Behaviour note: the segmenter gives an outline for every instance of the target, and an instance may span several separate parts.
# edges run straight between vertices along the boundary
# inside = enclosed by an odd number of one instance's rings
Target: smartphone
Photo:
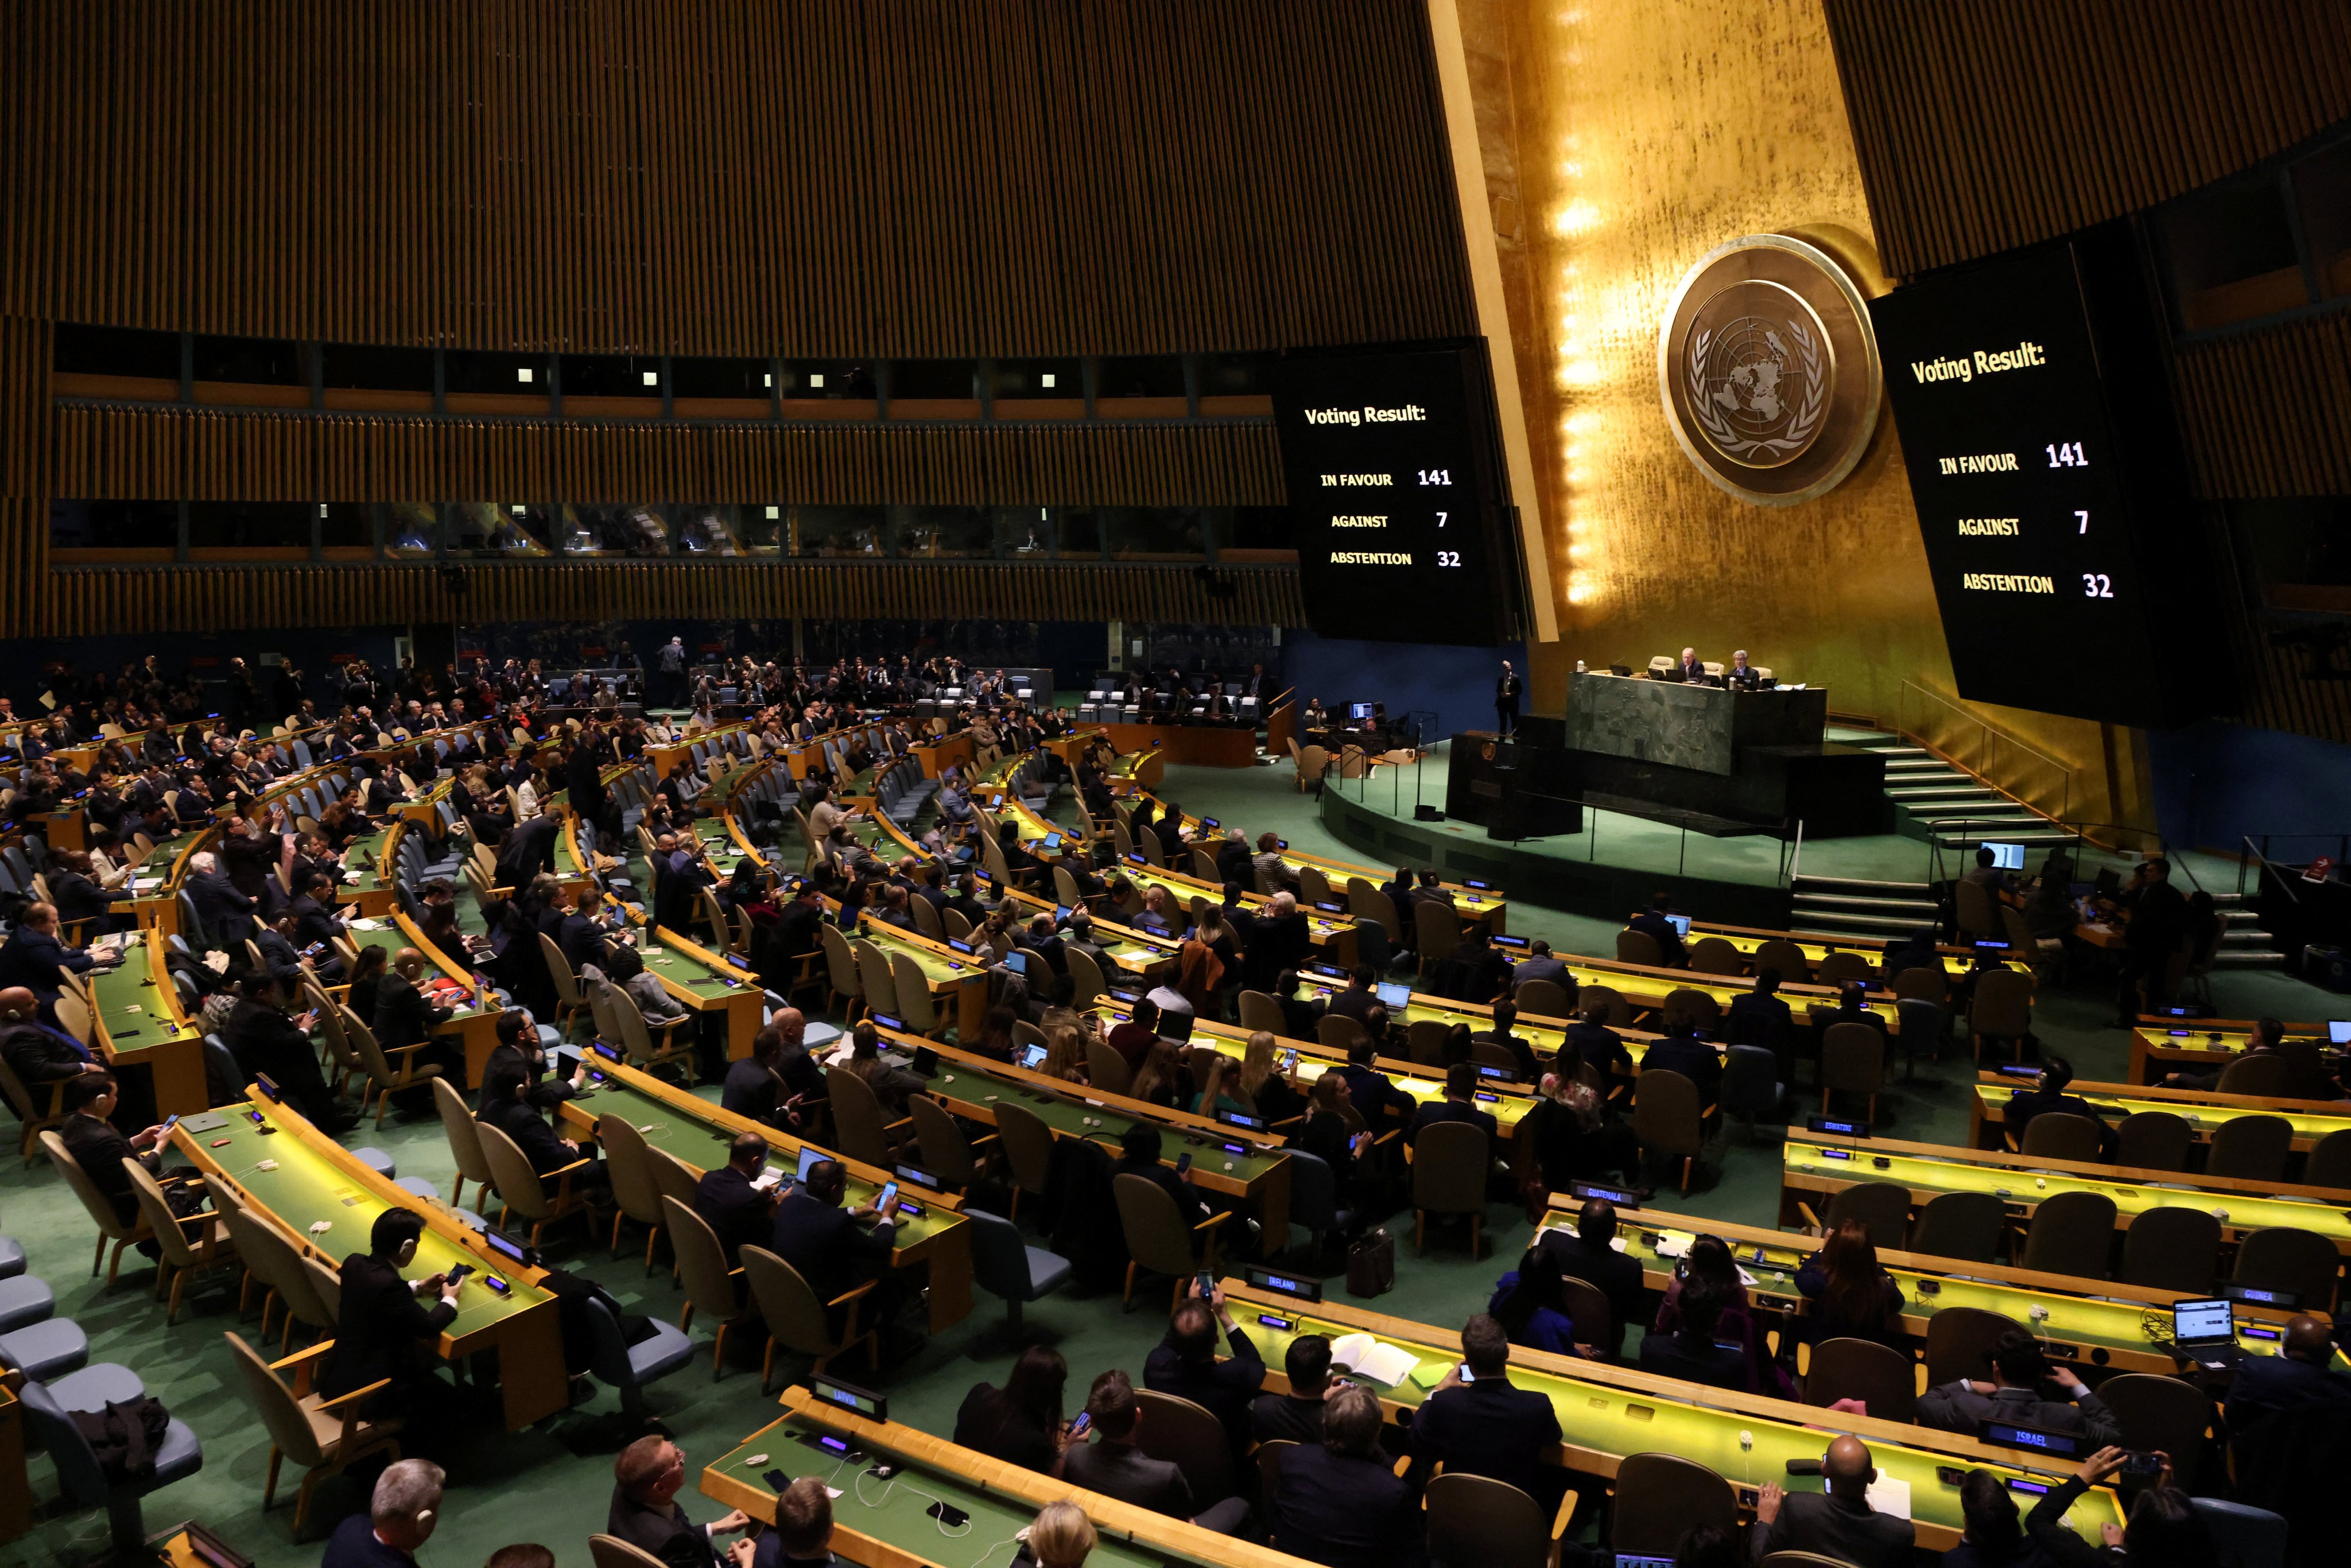
[[[893,1181],[885,1185],[878,1197],[876,1206],[878,1213],[885,1217],[889,1215],[895,1201],[899,1189],[898,1184]]]
[[[1189,1151],[1179,1155],[1176,1166],[1176,1173],[1179,1177],[1188,1173],[1193,1157]]]
[[[466,1263],[459,1263],[448,1270],[445,1276],[445,1282],[451,1285],[458,1284],[474,1271],[474,1266]]]
[[[770,1490],[780,1495],[789,1486],[789,1479],[782,1469],[769,1469],[764,1473],[762,1478]]]
[[[969,1516],[963,1511],[942,1501],[934,1501],[925,1511],[943,1525],[950,1529],[959,1527],[967,1523]]]
[[[1206,1270],[1201,1270],[1196,1274],[1196,1284],[1198,1296],[1203,1300],[1209,1300],[1213,1295],[1215,1287],[1212,1272]]]
[[[2134,1450],[2127,1455],[2122,1467],[2122,1473],[2137,1475],[2156,1475],[2162,1471],[2164,1461],[2160,1455],[2153,1452]]]
[[[1081,1437],[1091,1428],[1091,1413],[1081,1410],[1071,1423],[1071,1434],[1073,1438]]]
[[[1474,1382],[1474,1375],[1465,1362],[1458,1364],[1456,1370],[1459,1382],[1465,1385]]]
[[[174,1113],[167,1117],[162,1126],[159,1137],[167,1137],[181,1120],[179,1113]]]

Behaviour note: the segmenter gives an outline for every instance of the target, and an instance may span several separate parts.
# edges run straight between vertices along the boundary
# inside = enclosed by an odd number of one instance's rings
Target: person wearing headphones
[[[1750,1533],[1751,1557],[1759,1564],[1774,1552],[1805,1552],[1850,1563],[1856,1568],[1907,1568],[1915,1547],[1915,1528],[1909,1520],[1875,1511],[1865,1494],[1878,1476],[1868,1448],[1856,1437],[1844,1435],[1831,1443],[1820,1466],[1825,1485],[1823,1492],[1787,1492],[1774,1481],[1762,1484],[1756,1507],[1756,1524]]]
[[[441,1507],[445,1474],[440,1466],[421,1458],[402,1458],[388,1466],[374,1485],[368,1511],[347,1517],[333,1533],[321,1558],[320,1568],[416,1568],[416,1552],[434,1533]]]
[[[438,1272],[412,1282],[401,1272],[414,1261],[425,1224],[422,1216],[407,1208],[391,1208],[379,1215],[371,1227],[368,1252],[348,1255],[340,1270],[340,1307],[333,1343],[318,1368],[317,1391],[329,1401],[382,1380],[390,1385],[369,1397],[361,1413],[371,1419],[415,1415],[446,1391],[419,1360],[418,1347],[432,1348],[458,1312],[459,1283]]]

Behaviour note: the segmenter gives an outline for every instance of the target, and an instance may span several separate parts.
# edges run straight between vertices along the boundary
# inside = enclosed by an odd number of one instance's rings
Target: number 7
[[[1448,512],[1441,510],[1437,514],[1437,526],[1440,529],[1444,528],[1449,516]]]
[[[2075,509],[2074,514],[2080,523],[2076,533],[2085,535],[2089,516],[2088,511],[2084,509]]]

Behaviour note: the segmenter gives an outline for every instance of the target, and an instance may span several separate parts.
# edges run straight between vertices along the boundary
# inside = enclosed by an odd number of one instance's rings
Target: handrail
[[[1900,681],[1898,691],[1905,698],[1911,692],[1934,702],[1980,731],[1988,742],[1999,742],[2020,751],[2055,770],[2062,787],[2057,808],[2053,811],[2033,805],[2016,789],[1993,780],[1988,772],[1970,765],[1930,741],[1924,732],[1909,727],[1906,701],[1897,714],[1896,731],[1903,738],[1916,742],[1976,776],[1979,779],[2052,820],[2062,821],[2069,810],[2074,768],[1990,724],[1955,701],[1905,677]]]
[[[2293,903],[2299,904],[2299,895],[2292,888],[2290,880],[2280,873],[2261,850],[2255,846],[2250,836],[2243,836],[2241,841],[2252,856],[2277,883],[2282,891],[2285,892]],[[2243,889],[2244,859],[2240,856],[2240,871],[2237,891],[2241,896]]]

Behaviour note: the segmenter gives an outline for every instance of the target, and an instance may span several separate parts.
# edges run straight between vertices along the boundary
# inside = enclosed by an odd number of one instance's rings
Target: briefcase
[[[1358,1297],[1375,1297],[1394,1289],[1395,1278],[1395,1246],[1393,1237],[1383,1228],[1375,1228],[1351,1244],[1348,1252],[1347,1281],[1350,1294]]]

